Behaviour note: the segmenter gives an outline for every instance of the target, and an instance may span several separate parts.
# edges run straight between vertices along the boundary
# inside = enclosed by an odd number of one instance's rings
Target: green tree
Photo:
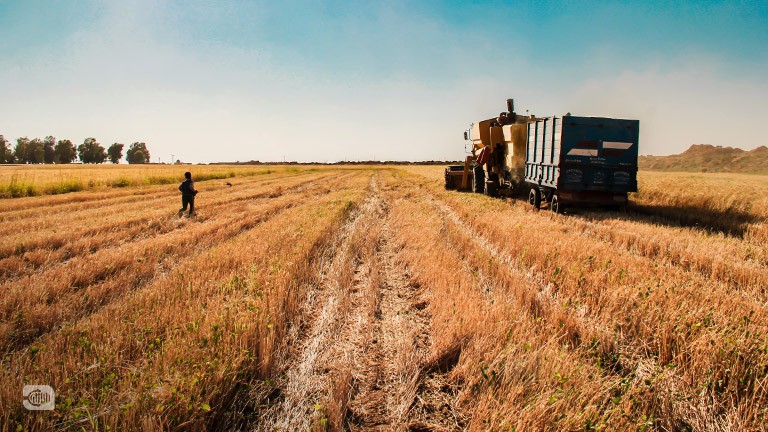
[[[14,155],[16,162],[22,164],[29,163],[28,155],[29,151],[29,146],[30,140],[26,137],[17,138],[17,143],[14,149]]]
[[[89,137],[84,140],[84,143],[78,146],[78,152],[80,159],[83,163],[103,163],[107,158],[106,150],[97,142],[95,138]]]
[[[149,163],[150,159],[150,154],[147,148],[145,143],[141,142],[134,142],[127,151],[126,158],[129,164],[140,164]]]
[[[107,152],[109,156],[109,160],[114,164],[118,164],[123,155],[122,152],[125,144],[118,143],[114,143],[108,148]]]
[[[139,149],[134,152],[132,157],[133,163],[140,164],[141,164],[145,163],[146,159],[147,159],[145,153],[141,150]]]
[[[44,163],[49,164],[58,163],[56,156],[55,147],[56,139],[52,136],[48,136],[43,140],[44,154]]]
[[[11,142],[7,141],[3,135],[0,135],[0,163],[4,164],[13,163],[14,161],[13,152],[9,145]]]
[[[57,163],[68,164],[76,160],[77,156],[77,150],[70,140],[67,139],[63,140],[59,140],[56,145],[55,148]]]
[[[44,163],[44,154],[45,156],[44,144],[42,140],[37,137],[29,142],[27,150],[27,159],[29,163],[40,164]]]

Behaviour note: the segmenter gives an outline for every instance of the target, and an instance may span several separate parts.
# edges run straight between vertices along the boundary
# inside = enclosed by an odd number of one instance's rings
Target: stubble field
[[[198,182],[197,218],[177,218],[180,201],[176,185],[137,181],[123,186],[103,182],[81,192],[0,200],[0,355],[0,422],[3,430],[438,430],[765,430],[768,413],[768,176],[640,173],[641,188],[626,213],[579,209],[563,215],[532,211],[523,200],[502,200],[443,190],[441,167],[406,167],[295,167],[229,175]],[[49,384],[56,390],[56,410],[31,412],[21,405],[24,384]],[[168,167],[162,176],[180,176],[183,169]]]

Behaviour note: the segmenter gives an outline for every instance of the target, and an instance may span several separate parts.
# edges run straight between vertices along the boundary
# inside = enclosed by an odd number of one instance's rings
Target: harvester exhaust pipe
[[[507,106],[507,110],[509,113],[513,113],[514,111],[514,99],[507,99],[506,102]]]

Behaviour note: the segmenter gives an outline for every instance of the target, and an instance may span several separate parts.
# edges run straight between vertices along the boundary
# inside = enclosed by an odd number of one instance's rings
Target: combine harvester
[[[445,171],[445,189],[468,190],[492,196],[511,196],[528,194],[530,204],[538,210],[543,202],[549,203],[549,209],[560,214],[566,206],[597,205],[620,209],[628,203],[628,193],[637,191],[637,173],[639,120],[571,116],[541,118],[533,116],[520,116],[515,113],[513,99],[507,99],[507,112],[500,113],[498,117],[476,122],[463,136],[472,145],[464,165],[448,166]]]

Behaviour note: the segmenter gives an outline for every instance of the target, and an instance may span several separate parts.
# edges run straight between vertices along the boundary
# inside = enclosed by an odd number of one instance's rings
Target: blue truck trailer
[[[529,203],[538,210],[543,202],[548,202],[552,211],[556,213],[562,212],[565,206],[590,204],[617,207],[625,206],[628,201],[628,193],[637,191],[637,171],[639,132],[639,120],[633,120],[565,115],[561,117],[539,118],[527,123],[527,134],[524,182],[530,186]]]

